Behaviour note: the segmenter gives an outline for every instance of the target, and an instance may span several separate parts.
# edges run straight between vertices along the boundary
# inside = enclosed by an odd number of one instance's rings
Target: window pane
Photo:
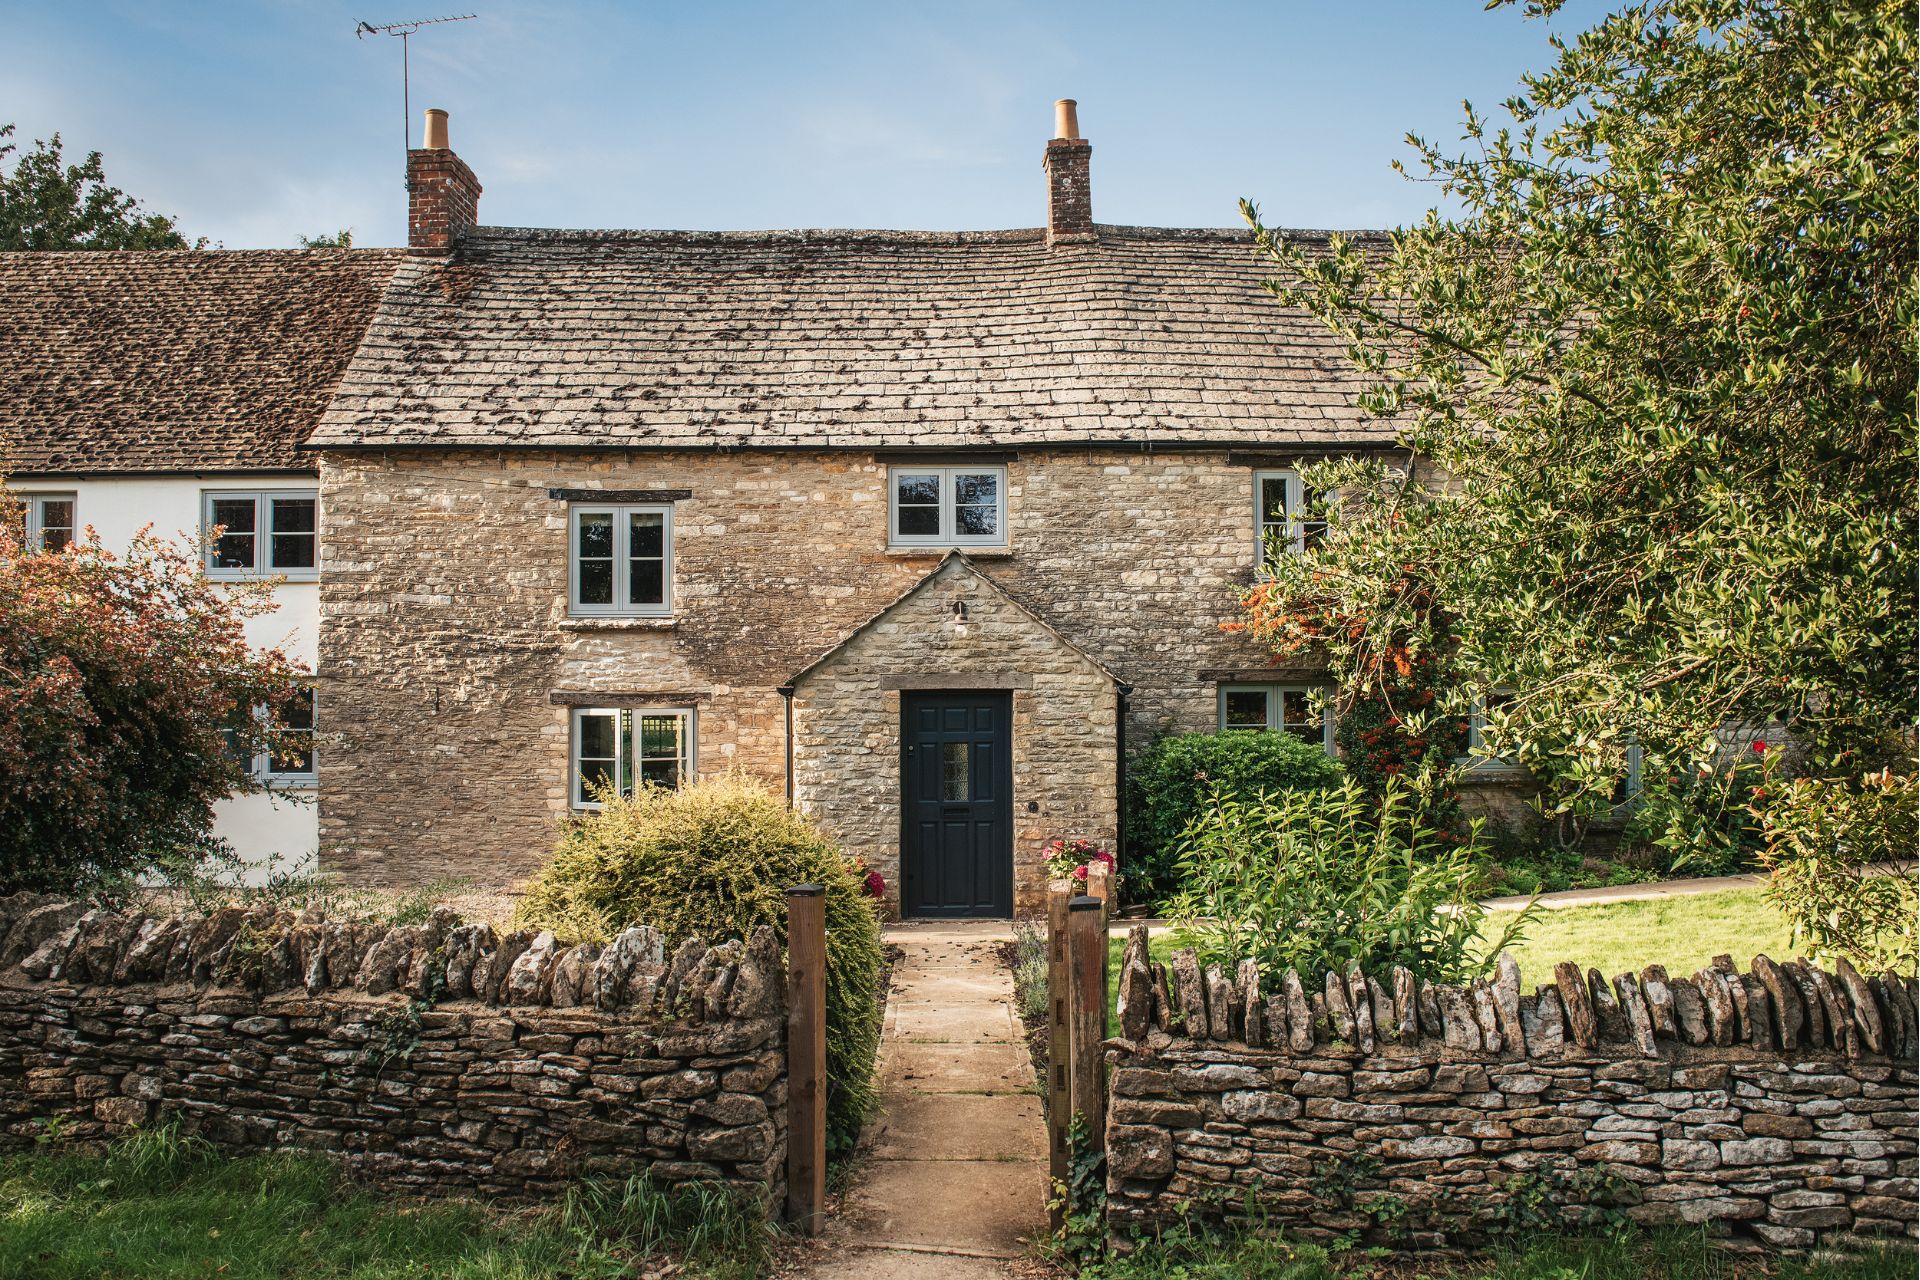
[[[1320,727],[1317,717],[1312,714],[1309,695],[1305,690],[1282,690],[1280,694],[1282,721],[1286,727],[1308,726],[1318,731]]]
[[[607,513],[582,514],[578,521],[578,542],[577,555],[583,558],[611,558],[613,554],[613,517]]]
[[[937,506],[940,499],[940,478],[938,474],[904,474],[896,477],[897,499],[899,505],[928,505]]]
[[[954,478],[956,503],[962,506],[975,505],[996,506],[998,501],[998,473],[957,473]]]
[[[898,533],[903,536],[937,536],[939,532],[939,513],[937,507],[915,507],[901,506],[898,511]]]
[[[1263,729],[1267,727],[1268,696],[1265,690],[1227,690],[1223,696],[1224,710],[1224,724],[1226,728],[1246,728]]]
[[[591,560],[582,562],[579,569],[579,603],[584,604],[610,605],[613,601],[612,566],[611,560]]]
[[[664,577],[664,561],[656,560],[633,560],[630,567],[629,603],[636,605],[659,605],[665,602]]]
[[[664,539],[665,515],[657,512],[630,512],[629,517],[630,545],[629,554],[635,558],[658,558],[664,555],[665,544]]]
[[[309,688],[297,692],[293,699],[276,710],[277,722],[281,729],[280,740],[270,758],[269,771],[276,774],[305,774],[313,772],[314,694]]]
[[[682,734],[683,718],[678,715],[643,714],[640,718],[640,752],[643,758],[651,759],[663,757],[678,758],[682,753]]]
[[[952,802],[967,802],[970,797],[969,744],[949,742],[943,745],[942,774],[942,800]]]
[[[58,552],[73,543],[75,529],[74,502],[71,498],[49,498],[39,500],[39,549],[46,552]]]
[[[280,498],[271,500],[270,516],[272,533],[270,542],[271,568],[278,570],[314,568],[316,561],[317,538],[316,534],[317,500],[310,498]]]
[[[214,568],[249,570],[255,568],[256,514],[256,500],[250,496],[242,498],[214,498],[211,503],[211,524],[225,527],[225,532],[217,539],[212,552]]]
[[[618,728],[616,714],[611,712],[582,713],[577,718],[577,751],[574,771],[576,775],[576,803],[591,803],[594,789],[615,786],[618,761]]]
[[[1261,518],[1264,523],[1284,523],[1287,518],[1286,494],[1287,482],[1284,477],[1263,477],[1260,482],[1260,504]]]
[[[956,509],[956,527],[958,534],[966,536],[994,536],[997,532],[997,507],[962,506]]]
[[[616,755],[616,738],[614,717],[611,713],[581,715],[579,722],[579,752],[582,759],[613,760]]]
[[[640,772],[640,780],[643,784],[678,790],[682,783],[682,764],[677,760],[641,761]]]

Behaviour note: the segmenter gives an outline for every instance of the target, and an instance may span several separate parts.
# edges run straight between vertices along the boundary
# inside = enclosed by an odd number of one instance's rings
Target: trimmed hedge
[[[1224,798],[1250,800],[1262,791],[1331,787],[1341,783],[1345,771],[1317,744],[1310,744],[1290,733],[1246,730],[1158,737],[1130,760],[1127,777],[1127,847],[1124,884],[1132,901],[1158,903],[1180,889],[1176,854],[1182,835],[1207,808],[1216,791]]]
[[[851,1149],[874,1105],[873,1071],[880,1027],[878,985],[881,960],[878,918],[839,848],[765,789],[750,781],[724,776],[675,791],[646,787],[630,799],[605,795],[603,809],[569,822],[549,866],[529,887],[514,916],[522,927],[551,929],[565,940],[607,939],[631,924],[648,924],[663,933],[669,950],[689,936],[715,943],[729,937],[746,938],[757,924],[769,924],[785,941],[787,888],[804,882],[824,885],[827,941],[828,1149],[837,1153]]]

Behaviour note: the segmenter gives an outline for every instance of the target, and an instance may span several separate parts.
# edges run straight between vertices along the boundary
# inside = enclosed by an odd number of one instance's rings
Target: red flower
[[[863,881],[863,889],[866,895],[875,898],[884,897],[886,882],[878,871],[869,871]]]
[[[1088,868],[1085,864],[1075,867],[1071,874],[1072,878],[1083,881],[1087,879],[1089,874]]]
[[[1093,857],[1111,867],[1115,866],[1115,860],[1114,855],[1110,852],[1103,849],[1095,852]]]
[[[1763,741],[1754,741],[1751,745],[1751,750],[1757,754],[1764,754],[1768,749],[1768,744]]]

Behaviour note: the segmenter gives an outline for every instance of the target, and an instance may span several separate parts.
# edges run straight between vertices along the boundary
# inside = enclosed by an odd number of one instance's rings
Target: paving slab
[[[995,1280],[1003,1280],[1008,1272],[1003,1260],[964,1255],[913,1250],[849,1247],[838,1252],[830,1259],[807,1269],[806,1275],[824,1280]]]
[[[931,1041],[899,1041],[889,1047],[882,1082],[883,1089],[920,1093],[1020,1092],[1032,1089],[1034,1082],[1030,1053],[1024,1044],[1004,1039],[969,1043],[950,1043]]]
[[[875,1160],[927,1160],[927,1152],[937,1152],[936,1159],[1003,1161],[1035,1159],[1032,1137],[1045,1126],[1039,1097],[1032,1094],[985,1094],[941,1093],[893,1096],[871,1139],[870,1153]]]
[[[897,1008],[890,1008],[887,1015],[887,1034],[897,1039],[942,1042],[973,1043],[988,1041],[1012,1042],[1018,1038],[1010,1008],[1003,1006],[983,1008],[975,1006],[920,1002],[903,1004]]]
[[[917,1245],[998,1257],[1015,1257],[1026,1251],[1028,1240],[1044,1230],[1048,1169],[1044,1160],[978,1161],[936,1159],[932,1160],[874,1160],[842,1208],[847,1227],[870,1246]]]

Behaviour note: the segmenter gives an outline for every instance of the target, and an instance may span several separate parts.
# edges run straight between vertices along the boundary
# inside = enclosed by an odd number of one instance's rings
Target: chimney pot
[[[444,109],[427,108],[425,114],[423,149],[434,150],[450,150],[448,138],[448,114]]]
[[[1080,138],[1077,117],[1077,101],[1072,99],[1060,99],[1055,102],[1056,123],[1054,136],[1059,139],[1074,140]]]

